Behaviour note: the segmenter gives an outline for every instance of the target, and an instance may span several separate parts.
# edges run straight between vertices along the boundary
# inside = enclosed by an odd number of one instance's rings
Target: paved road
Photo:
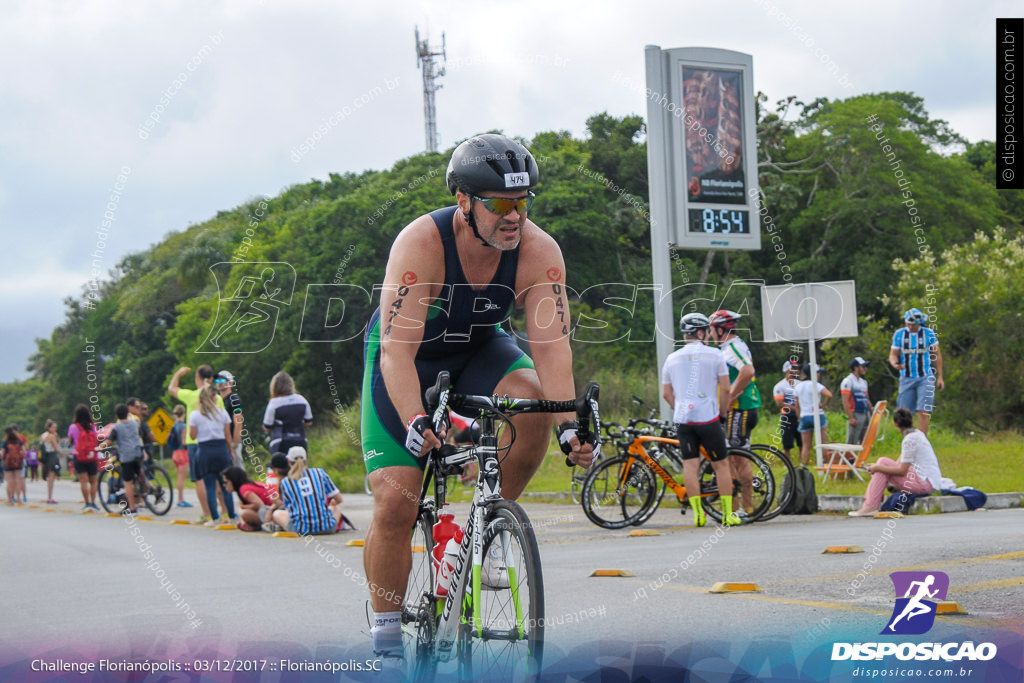
[[[959,601],[970,614],[939,617],[928,638],[984,641],[995,638],[1019,648],[1024,630],[1024,509],[913,516],[894,521],[828,516],[787,517],[747,527],[693,529],[677,509],[662,509],[641,529],[661,535],[641,537],[594,527],[574,505],[526,504],[538,534],[545,569],[548,661],[557,661],[563,652],[603,646],[616,657],[646,658],[645,647],[660,651],[701,646],[732,662],[749,656],[756,643],[782,643],[798,661],[836,641],[875,641],[892,609],[894,596],[889,571],[934,569],[950,575],[950,599]],[[372,510],[372,498],[351,493],[345,497],[345,510],[361,530],[311,541],[166,523],[195,517],[197,511],[174,508],[168,517],[136,522],[77,512],[80,504],[0,509],[0,576],[17,577],[23,590],[6,590],[0,630],[4,662],[45,652],[76,652],[87,658],[105,652],[165,657],[232,655],[239,651],[289,653],[296,657],[367,657],[366,595],[357,581],[362,572],[362,550],[345,543],[362,538]],[[764,592],[717,595],[706,592],[717,581],[754,582]],[[837,555],[821,553],[828,545],[861,545],[865,553]],[[634,576],[607,578],[589,576],[595,569],[623,569]],[[77,486],[62,481],[57,500],[74,500]],[[30,485],[31,500],[40,498],[40,484]]]

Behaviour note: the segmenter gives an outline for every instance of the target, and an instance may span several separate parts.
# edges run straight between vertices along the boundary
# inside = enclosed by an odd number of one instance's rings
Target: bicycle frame
[[[627,452],[630,456],[637,457],[654,470],[667,486],[671,488],[680,501],[685,501],[687,493],[685,486],[679,483],[651,456],[647,452],[643,445],[645,443],[663,443],[678,446],[679,440],[665,437],[642,435],[636,435],[630,443]],[[623,468],[619,483],[621,487],[626,482],[632,465],[631,461]]]

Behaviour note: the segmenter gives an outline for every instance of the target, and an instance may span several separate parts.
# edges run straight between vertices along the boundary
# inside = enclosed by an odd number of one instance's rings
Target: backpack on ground
[[[25,456],[24,449],[20,441],[16,442],[4,441],[3,464],[4,470],[20,470],[24,463]]]
[[[79,425],[80,432],[75,444],[76,459],[80,461],[93,461],[97,459],[96,450],[99,446],[97,432],[91,427],[87,430]]]
[[[816,492],[814,475],[806,466],[800,466],[794,469],[795,481],[791,483],[789,473],[783,478],[783,491],[790,486],[794,486],[792,497],[783,510],[781,514],[815,514],[818,510],[818,501]]]

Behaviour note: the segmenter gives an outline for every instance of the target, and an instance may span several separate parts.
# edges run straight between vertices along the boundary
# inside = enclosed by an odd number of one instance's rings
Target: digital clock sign
[[[688,232],[694,233],[750,235],[749,211],[733,209],[713,209],[709,208],[699,209],[690,208],[688,212]]]

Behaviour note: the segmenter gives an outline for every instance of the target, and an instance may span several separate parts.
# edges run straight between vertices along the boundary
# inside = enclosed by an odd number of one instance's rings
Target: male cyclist
[[[704,345],[711,323],[705,315],[698,313],[689,313],[681,316],[680,327],[687,345],[667,356],[662,372],[663,398],[674,407],[673,419],[676,426],[683,462],[684,481],[696,526],[704,526],[706,521],[699,494],[700,489],[698,475],[700,447],[705,447],[719,483],[724,525],[733,526],[741,524],[741,520],[732,510],[732,478],[726,458],[727,448],[720,420],[725,419],[728,410],[730,389],[727,367],[721,353]]]
[[[714,312],[709,318],[712,328],[712,334],[729,368],[730,385],[729,404],[730,409],[726,423],[726,440],[729,448],[749,448],[751,434],[758,421],[758,409],[762,403],[754,380],[755,370],[749,349],[745,343],[736,335],[735,330],[741,314],[725,309]],[[729,456],[729,462],[734,475],[740,483],[742,518],[753,511],[752,490],[752,472],[748,461],[738,456]]]
[[[374,609],[373,646],[376,652],[397,654],[401,652],[400,609],[411,564],[410,531],[415,520],[426,454],[446,436],[434,433],[423,403],[424,390],[433,385],[440,370],[448,370],[457,393],[568,400],[575,396],[568,334],[571,322],[565,290],[565,267],[558,243],[527,218],[538,180],[537,164],[526,147],[502,135],[488,134],[469,139],[455,149],[447,169],[446,182],[457,203],[413,220],[395,239],[388,260],[379,308],[372,316],[365,339],[362,426],[364,460],[374,492],[374,516],[365,538],[364,563]],[[503,494],[512,500],[519,496],[546,454],[552,418],[541,413],[514,417],[518,440],[501,466]],[[555,415],[560,443],[572,462],[585,466],[592,460],[592,447],[578,443],[574,413]],[[532,361],[498,325],[508,319],[512,305],[524,308]],[[508,586],[501,558],[485,557],[484,584],[496,590]]]

